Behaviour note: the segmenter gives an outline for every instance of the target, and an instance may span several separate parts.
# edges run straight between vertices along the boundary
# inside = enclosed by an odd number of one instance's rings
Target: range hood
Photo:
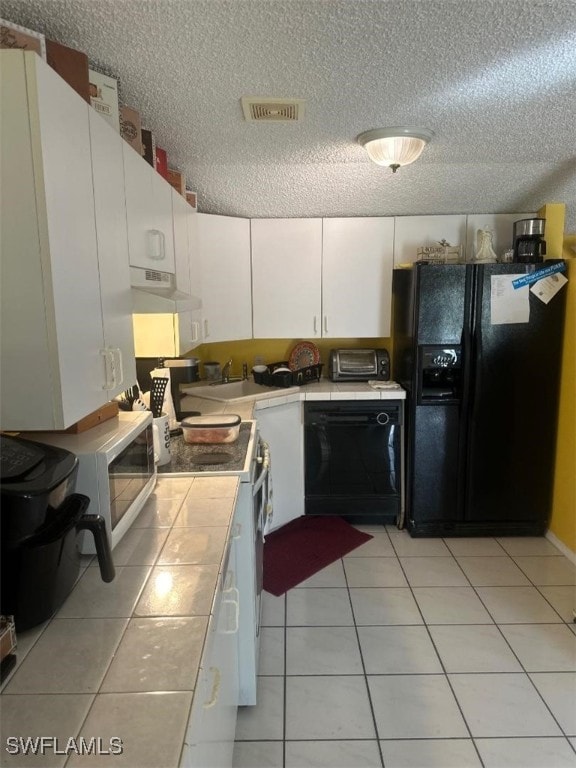
[[[130,267],[130,275],[132,290],[132,311],[136,314],[159,313],[177,313],[196,310],[201,308],[201,298],[177,290],[175,286],[175,276],[169,273],[159,271],[146,268]]]

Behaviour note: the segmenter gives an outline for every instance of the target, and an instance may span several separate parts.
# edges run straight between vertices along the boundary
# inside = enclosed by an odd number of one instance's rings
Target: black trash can
[[[103,581],[111,581],[115,574],[103,516],[85,514],[90,501],[85,495],[74,493],[78,463],[78,459],[69,451],[15,437],[0,435],[0,491],[1,561],[0,614],[13,615],[17,631],[28,629],[51,617],[69,595],[79,575],[81,559],[77,538],[80,531],[87,529],[93,533]]]

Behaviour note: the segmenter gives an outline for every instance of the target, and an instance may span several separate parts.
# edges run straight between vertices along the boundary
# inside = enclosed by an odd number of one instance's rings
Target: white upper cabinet
[[[135,353],[137,357],[177,357],[182,356],[201,343],[201,316],[199,311],[186,311],[175,313],[163,313],[133,314],[133,326]]]
[[[252,338],[251,276],[250,267],[250,219],[207,214],[196,214],[198,227],[198,246],[201,262],[203,334],[203,340],[208,343],[213,342]]]
[[[131,317],[132,307],[129,266],[127,255],[128,244],[123,172],[123,138],[94,110],[89,108],[89,119],[98,261],[103,328],[109,379],[108,395],[111,399],[136,382],[136,372],[134,346]]]
[[[141,267],[174,274],[175,270],[174,241],[172,208],[172,187],[125,141],[123,145],[126,204],[128,235],[129,259],[130,266]]]
[[[377,337],[390,335],[391,280],[393,263],[394,219],[381,217],[324,219],[257,219],[252,221],[252,252],[254,338],[318,338]]]
[[[189,240],[189,228],[188,219],[192,214],[192,209],[187,202],[175,189],[171,188],[173,223],[176,286],[177,290],[189,294],[191,293],[190,270],[190,260],[191,252]]]
[[[201,299],[202,285],[202,270],[201,272],[202,263],[199,245],[199,223],[198,214],[194,209],[190,208],[191,212],[187,219],[189,252],[189,268],[190,290],[190,294]]]
[[[394,253],[394,266],[417,261],[417,249],[422,246],[435,246],[443,239],[453,246],[462,245],[463,254],[466,241],[466,215],[435,215],[431,216],[408,216],[395,218]]]
[[[319,338],[322,332],[321,281],[322,239],[322,219],[294,219],[255,219],[251,220],[252,249],[253,325],[255,338]]]
[[[2,266],[1,295],[1,425],[2,429],[45,430],[66,428],[108,401],[113,375],[119,369],[106,350],[100,286],[88,106],[35,52],[1,51],[1,169],[2,205],[1,250]]]
[[[390,335],[391,291],[393,263],[394,219],[382,217],[360,217],[356,218],[331,218],[323,220],[322,275],[322,337],[327,338],[339,338],[386,337]]]

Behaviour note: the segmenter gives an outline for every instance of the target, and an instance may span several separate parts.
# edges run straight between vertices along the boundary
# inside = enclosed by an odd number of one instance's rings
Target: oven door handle
[[[265,441],[262,445],[263,455],[256,458],[257,463],[260,467],[260,472],[255,481],[252,488],[252,493],[254,497],[263,485],[270,470],[270,453],[268,444]]]

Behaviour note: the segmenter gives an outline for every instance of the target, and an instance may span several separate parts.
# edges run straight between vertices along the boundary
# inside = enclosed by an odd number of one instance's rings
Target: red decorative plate
[[[318,364],[320,361],[320,352],[316,345],[311,342],[305,341],[296,345],[290,354],[289,361],[289,366],[292,371]]]

